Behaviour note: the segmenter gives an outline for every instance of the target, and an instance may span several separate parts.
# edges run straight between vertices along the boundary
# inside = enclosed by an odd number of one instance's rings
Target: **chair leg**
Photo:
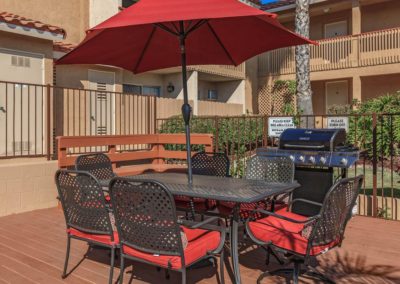
[[[224,276],[224,248],[222,248],[220,255],[220,278],[221,284],[224,284],[225,283]]]
[[[182,284],[186,284],[186,267],[182,272]]]
[[[113,248],[115,247],[111,248],[111,256],[110,271],[109,280],[109,284],[112,284],[113,282],[113,274],[115,258],[115,248]]]
[[[122,284],[123,283],[124,271],[124,258],[121,252],[120,257],[121,257],[120,264],[120,269],[119,284]]]
[[[71,239],[69,235],[67,237],[67,241],[66,256],[65,260],[63,273],[62,275],[62,279],[65,279],[67,276],[67,270],[69,258],[70,250],[70,245]]]
[[[334,281],[327,276],[324,275],[318,271],[318,270],[311,266],[307,266],[307,271],[304,273],[313,277],[318,278],[323,281],[325,282],[323,283],[335,284],[335,281]]]
[[[293,282],[294,284],[298,284],[298,282],[300,271],[300,262],[295,261],[294,263],[293,278]]]
[[[267,276],[271,276],[272,274],[268,271],[266,271],[261,274],[260,275],[257,280],[257,284],[260,284],[262,279],[266,277]]]

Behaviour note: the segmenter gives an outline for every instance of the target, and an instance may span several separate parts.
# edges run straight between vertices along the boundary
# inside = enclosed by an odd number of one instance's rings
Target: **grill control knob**
[[[341,164],[346,166],[348,162],[349,161],[345,158],[342,158],[340,162]]]
[[[299,159],[302,163],[303,162],[305,161],[305,157],[304,156],[300,156]]]
[[[310,157],[309,158],[309,162],[313,164],[315,163],[315,158],[316,157],[312,156]]]
[[[326,163],[326,158],[325,157],[321,157],[320,160],[321,163],[324,164]]]
[[[289,157],[293,162],[295,159],[296,158],[292,155],[290,155]]]

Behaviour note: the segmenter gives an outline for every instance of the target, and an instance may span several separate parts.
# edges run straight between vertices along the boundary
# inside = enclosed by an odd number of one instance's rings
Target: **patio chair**
[[[83,171],[88,172],[98,179],[99,181],[106,180],[110,180],[117,175],[113,172],[112,164],[110,158],[106,154],[100,153],[95,153],[93,154],[87,154],[78,156],[75,163],[75,169],[79,171]]]
[[[297,284],[300,273],[304,271],[300,269],[303,265],[306,269],[304,273],[308,273],[316,277],[325,282],[332,283],[334,282],[310,265],[312,258],[328,251],[342,244],[346,225],[352,214],[352,210],[354,206],[363,181],[363,176],[358,176],[353,178],[342,179],[332,186],[325,198],[323,204],[319,204],[321,208],[318,215],[310,217],[299,215],[284,209],[279,210],[275,213],[259,209],[256,212],[268,216],[254,221],[246,221],[246,229],[249,236],[256,244],[269,247],[278,255],[282,255],[285,262],[293,263],[295,268],[289,269],[281,269],[274,271],[261,274],[257,282],[259,283],[264,276],[282,273],[289,274],[293,274],[293,282]],[[290,205],[296,202],[317,203],[302,199],[294,199]]]
[[[115,252],[119,245],[119,241],[117,232],[113,231],[110,216],[110,212],[105,201],[102,188],[95,177],[86,172],[58,170],[56,174],[56,183],[66,222],[67,232],[67,248],[64,268],[62,276],[63,279],[68,276],[67,272],[70,250],[71,239],[75,239],[87,242],[90,245],[95,245],[111,249],[111,258],[109,279],[109,283],[112,283],[114,266]]]
[[[224,257],[223,248],[225,240],[225,228],[209,225],[217,218],[211,218],[199,223],[177,219],[174,200],[168,189],[159,182],[148,180],[134,180],[127,178],[114,178],[110,184],[110,194],[113,205],[116,223],[119,234],[121,247],[121,266],[120,283],[122,283],[125,264],[125,258],[167,269],[182,272],[182,283],[186,283],[186,268],[200,261],[214,256],[220,252],[221,281],[224,281],[223,271]]]
[[[294,169],[295,169],[293,161],[288,157],[273,157],[259,156],[255,155],[249,159],[246,166],[244,179],[261,180],[273,183],[292,183],[294,180]],[[271,205],[272,210],[284,207],[283,199],[287,194],[271,200],[266,200],[259,202],[240,205],[240,214],[242,219],[245,220],[250,217],[250,212],[257,208],[266,209]],[[222,215],[227,216],[231,215],[233,209],[236,204],[232,202],[221,202],[218,208],[219,211]],[[257,217],[258,214],[254,213],[251,217]]]
[[[229,177],[230,163],[229,159],[225,153],[213,152],[199,152],[194,154],[192,158],[192,170],[193,174],[198,175],[203,175],[225,177]],[[215,208],[216,204],[216,200],[208,200],[200,198],[190,198],[182,196],[175,197],[176,206],[178,210],[187,211],[191,211],[193,216],[197,212],[203,213],[211,209]]]

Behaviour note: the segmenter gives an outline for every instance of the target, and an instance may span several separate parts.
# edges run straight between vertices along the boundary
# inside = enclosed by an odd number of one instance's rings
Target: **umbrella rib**
[[[208,22],[208,20],[202,19],[204,20],[199,20],[194,26],[187,30],[189,31],[186,32],[186,36],[195,30],[199,28],[204,24]]]
[[[146,42],[146,43],[142,51],[138,61],[135,66],[133,71],[136,73],[138,68],[141,63],[146,52],[153,37],[157,27],[155,25],[152,30],[150,35]]]
[[[217,41],[223,49],[225,53],[230,60],[233,64],[233,65],[237,66],[238,64],[234,61],[232,57],[224,45],[214,29],[208,21],[207,24],[212,33],[216,39]]]
[[[163,30],[167,32],[176,36],[180,36],[180,34],[174,31],[163,24],[155,23],[157,24],[153,24],[157,27],[158,27]]]

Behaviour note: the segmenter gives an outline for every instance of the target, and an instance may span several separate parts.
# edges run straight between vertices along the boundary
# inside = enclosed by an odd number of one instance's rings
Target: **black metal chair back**
[[[199,152],[192,156],[192,168],[193,174],[202,175],[217,176],[224,177],[229,176],[230,162],[228,157],[223,153],[215,153]]]
[[[180,233],[180,226],[178,225],[174,200],[168,189],[163,185],[155,181],[145,180],[130,180],[127,178],[114,178],[110,184],[110,194],[121,245],[125,244],[135,249],[152,254],[175,255],[179,255],[183,257],[183,250]]]
[[[91,173],[95,177],[100,180],[108,180],[116,176],[113,170],[111,161],[108,156],[102,153],[97,153],[93,154],[88,154],[77,157],[75,164],[75,169],[79,171],[83,171]]]
[[[360,191],[363,180],[363,176],[358,176],[356,177],[343,179],[339,181],[330,189],[325,198],[320,213],[320,217],[314,225],[309,238],[309,246],[318,246],[328,244],[335,241],[340,242],[342,241],[344,232],[347,222],[351,218],[352,210],[356,203],[357,197]]]
[[[108,210],[106,205],[102,188],[95,177],[86,172],[59,170],[56,174],[56,184],[66,220],[67,228],[71,227],[80,231],[91,234],[108,235],[113,239],[113,232]]]
[[[294,181],[294,177],[295,167],[293,161],[288,157],[279,157],[257,156],[258,155],[251,157],[247,163],[245,174],[245,179],[250,179],[263,180],[269,182],[287,183],[291,183]]]

